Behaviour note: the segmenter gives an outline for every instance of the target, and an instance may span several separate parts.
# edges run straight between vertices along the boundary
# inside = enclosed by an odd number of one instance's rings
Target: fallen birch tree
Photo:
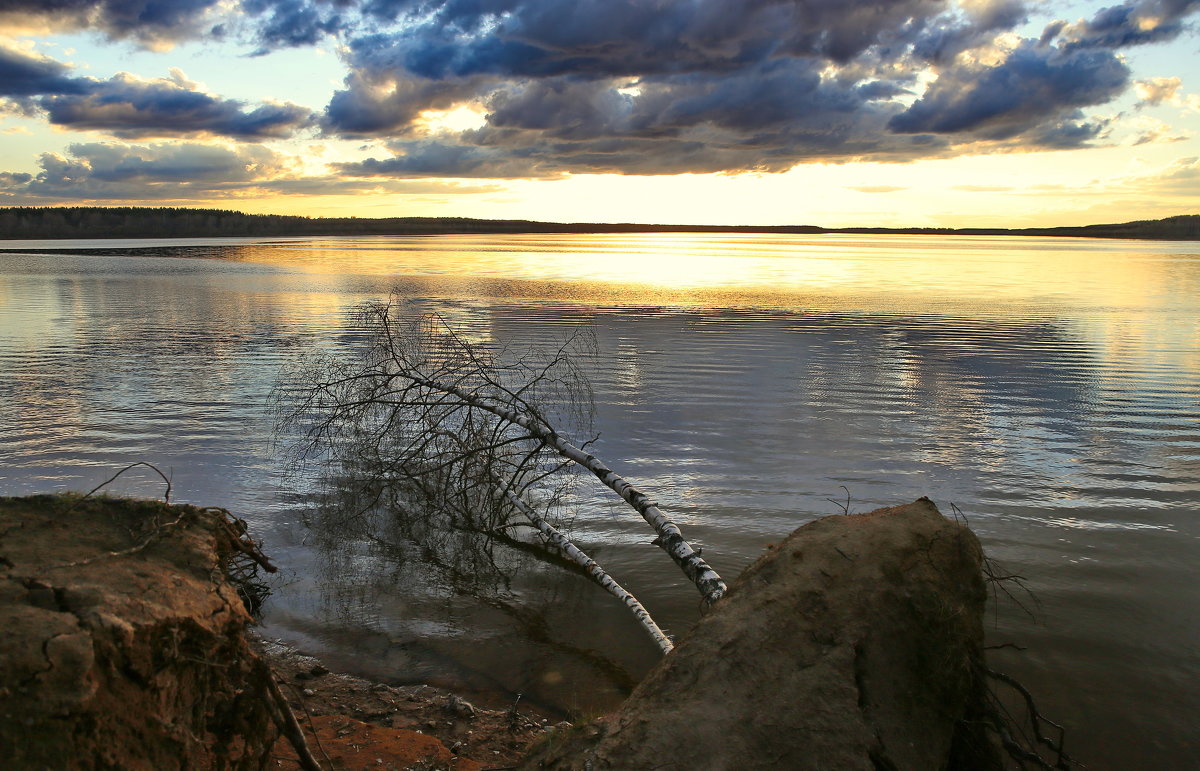
[[[642,605],[560,532],[558,510],[565,494],[585,471],[618,496],[655,530],[654,544],[665,551],[697,588],[707,606],[724,595],[726,584],[685,539],[679,529],[649,497],[587,450],[594,439],[577,444],[570,436],[590,431],[591,388],[577,361],[586,352],[588,339],[577,334],[549,355],[510,356],[506,350],[471,343],[451,329],[441,317],[398,318],[393,303],[373,302],[360,307],[356,325],[366,333],[366,343],[354,356],[332,355],[313,361],[284,388],[282,427],[299,432],[298,457],[322,459],[341,475],[363,480],[373,491],[364,509],[385,501],[419,512],[422,519],[448,529],[500,535],[519,527],[529,527],[625,604],[664,653],[672,644]]]

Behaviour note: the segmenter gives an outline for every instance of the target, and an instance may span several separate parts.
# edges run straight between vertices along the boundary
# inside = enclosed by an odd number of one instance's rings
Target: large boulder
[[[269,669],[249,647],[246,632],[251,617],[229,569],[252,549],[240,526],[222,510],[168,505],[159,502],[40,496],[28,498],[0,498],[0,733],[0,769],[102,769],[261,768],[276,737],[264,691]]]
[[[1000,768],[997,754],[980,729],[987,699],[981,673],[984,599],[980,544],[967,528],[942,516],[930,500],[923,498],[913,503],[860,515],[832,516],[806,524],[767,552],[735,581],[726,597],[694,627],[613,715],[552,735],[526,757],[521,769],[688,769],[692,771],[806,769],[879,771]]]

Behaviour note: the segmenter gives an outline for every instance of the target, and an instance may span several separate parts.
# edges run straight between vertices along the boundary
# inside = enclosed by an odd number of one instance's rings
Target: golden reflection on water
[[[454,298],[465,327],[485,335],[490,307],[497,302],[575,303],[584,306],[658,307],[667,312],[714,308],[1024,321],[1052,321],[1093,346],[1101,362],[1140,362],[1139,371],[1200,371],[1200,328],[1193,318],[1200,287],[1200,257],[1193,244],[1084,239],[902,235],[814,235],[658,233],[653,234],[392,236],[257,239],[228,239],[185,245],[202,249],[204,258],[245,264],[252,271],[238,282],[246,294],[270,295],[287,286],[289,323],[329,332],[345,323],[345,309],[364,299],[396,293],[405,297]],[[51,321],[80,314],[67,306],[81,293],[70,288],[35,312],[10,324],[30,344],[63,334]],[[180,240],[42,242],[41,247],[119,250],[153,247],[179,248]],[[1103,380],[1123,378],[1123,364],[1102,373]],[[1163,324],[1164,313],[1179,323]],[[200,295],[211,288],[200,281]]]
[[[530,300],[687,309],[717,307],[980,318],[1053,319],[1099,348],[1105,361],[1127,361],[1152,354],[1155,367],[1200,369],[1197,325],[1188,320],[1200,291],[1200,255],[1187,244],[1076,239],[878,235],[790,235],[663,233],[592,235],[476,235],[404,237],[335,237],[247,247],[238,259],[283,264],[306,273],[326,275],[344,291],[356,276],[386,287],[393,281],[405,292],[486,301],[476,310],[483,312],[490,300]],[[1162,312],[1182,314],[1182,323],[1163,326]]]
[[[1142,306],[1164,291],[1163,279],[1172,259],[1198,257],[1178,254],[1174,245],[1089,240],[1000,237],[860,236],[833,235],[784,237],[753,234],[622,234],[616,235],[371,237],[322,239],[250,251],[248,259],[276,262],[285,250],[287,263],[310,272],[388,276],[445,277],[581,284],[610,290],[614,284],[638,292],[628,299],[690,303],[715,292],[733,302],[739,294],[751,294],[758,305],[766,292],[788,295],[891,296],[891,304],[908,304],[919,294],[921,303],[973,303],[988,312],[1002,310],[987,304],[1036,301],[1122,308]]]

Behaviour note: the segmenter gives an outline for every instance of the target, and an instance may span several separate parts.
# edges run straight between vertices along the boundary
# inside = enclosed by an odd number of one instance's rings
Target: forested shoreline
[[[0,239],[20,239],[281,236],[487,234],[520,233],[613,233],[702,232],[820,234],[1012,235],[1180,240],[1200,240],[1200,215],[1181,215],[1162,219],[1072,227],[1010,229],[998,228],[892,228],[872,227],[830,228],[808,225],[755,226],[720,225],[667,225],[624,223],[563,223],[522,220],[497,220],[447,217],[339,218],[249,214],[228,210],[172,207],[0,207]]]

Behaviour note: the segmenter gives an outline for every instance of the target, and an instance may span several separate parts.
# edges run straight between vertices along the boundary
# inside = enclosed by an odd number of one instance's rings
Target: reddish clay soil
[[[404,769],[414,771],[489,771],[515,767],[528,745],[550,729],[550,719],[525,709],[495,710],[480,709],[446,691],[427,686],[390,686],[327,670],[319,661],[274,641],[261,641],[258,645],[282,684],[282,689],[304,729],[313,754],[322,765],[330,762],[340,771]],[[270,768],[290,770],[299,768],[296,756],[285,738],[276,743]]]

